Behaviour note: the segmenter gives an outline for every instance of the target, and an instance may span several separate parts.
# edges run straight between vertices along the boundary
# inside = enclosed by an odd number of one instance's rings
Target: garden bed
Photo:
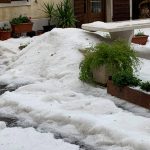
[[[145,108],[150,109],[150,94],[145,92],[143,92],[139,90],[131,88],[127,86],[123,87],[119,87],[113,84],[114,83],[110,80],[108,80],[107,85],[107,93],[111,94],[113,96],[126,100],[137,105],[141,106]]]

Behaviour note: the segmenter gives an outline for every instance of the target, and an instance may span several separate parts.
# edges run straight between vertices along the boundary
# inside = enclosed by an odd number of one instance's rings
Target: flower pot
[[[148,39],[148,35],[143,35],[139,36],[134,36],[132,39],[132,43],[143,45],[145,45]]]
[[[45,32],[51,31],[54,27],[55,29],[56,25],[49,25],[47,26],[43,26],[44,33]]]
[[[123,87],[121,87],[114,85],[112,81],[110,80],[108,80],[107,85],[107,93],[111,94],[113,96],[117,97],[121,99],[123,99],[127,101],[143,107],[149,109],[150,109],[150,94],[139,90],[135,89],[132,88],[127,86]]]
[[[105,65],[102,65],[104,66],[100,66],[99,68],[92,69],[93,77],[93,79],[94,81],[103,85],[106,86],[109,76],[111,76],[111,72],[110,74],[109,72]]]
[[[11,31],[6,31],[0,30],[0,40],[6,40],[10,38],[11,38]]]
[[[20,33],[31,32],[32,30],[33,23],[22,23],[20,24],[15,25],[13,24],[11,25],[12,29],[13,34],[14,33],[18,33],[16,34]]]

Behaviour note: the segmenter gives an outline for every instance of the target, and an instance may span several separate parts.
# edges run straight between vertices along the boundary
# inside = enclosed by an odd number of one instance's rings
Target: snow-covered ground
[[[55,140],[51,133],[59,133],[71,143],[75,139],[98,150],[149,150],[150,144],[150,115],[149,110],[144,109],[113,97],[107,94],[106,89],[99,87],[94,87],[81,82],[78,78],[79,76],[79,65],[83,57],[82,53],[80,53],[79,49],[88,47],[95,44],[99,41],[98,35],[86,32],[80,29],[66,29],[53,29],[52,31],[37,37],[31,38],[11,39],[0,43],[1,55],[1,59],[0,82],[2,86],[6,84],[10,87],[18,88],[13,92],[6,92],[0,96],[0,114],[4,116],[14,116],[19,119],[18,124],[26,129],[17,127],[13,128],[7,128],[3,122],[0,123],[0,149],[5,150],[16,150],[21,149],[26,150],[33,149],[38,150],[40,149],[45,150],[49,149],[68,150],[80,149],[78,146],[72,145],[62,141],[63,140]],[[141,69],[139,72],[139,77],[144,80],[150,80],[150,60],[141,59]],[[21,51],[18,48],[22,42],[27,43],[31,43]],[[145,46],[132,45],[136,48],[138,47],[141,50],[146,47],[150,49],[150,42]]]

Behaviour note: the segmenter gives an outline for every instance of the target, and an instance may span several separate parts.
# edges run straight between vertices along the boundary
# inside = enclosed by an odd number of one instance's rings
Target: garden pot
[[[99,68],[92,69],[93,76],[93,80],[98,83],[103,84],[101,85],[106,85],[107,83],[107,79],[108,81],[109,76],[111,76],[111,72],[110,74],[109,72],[105,65],[102,65],[104,66],[100,66]]]
[[[143,45],[145,45],[147,42],[149,36],[147,35],[142,35],[140,36],[134,36],[132,39],[132,43]]]
[[[18,33],[16,34],[21,33],[31,32],[32,30],[33,23],[20,23],[22,24],[14,25],[12,23],[11,28],[12,26],[12,32],[14,33]]]
[[[108,80],[107,85],[107,93],[111,94],[113,96],[117,97],[121,99],[127,100],[127,101],[137,105],[141,106],[145,108],[150,109],[150,94],[136,89],[126,86],[125,87],[121,87],[114,85],[112,81],[110,80]]]
[[[43,26],[44,33],[45,32],[51,31],[54,27],[55,29],[56,25],[49,25],[47,26]]]
[[[11,38],[11,31],[2,31],[1,29],[0,34],[0,40],[6,40],[10,38]]]

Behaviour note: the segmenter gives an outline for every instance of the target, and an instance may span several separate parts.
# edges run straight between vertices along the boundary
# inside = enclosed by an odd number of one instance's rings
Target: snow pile
[[[10,69],[5,73],[7,74],[0,76],[0,81],[4,82],[8,84],[23,84],[32,83],[36,81],[41,81],[46,78],[48,79],[57,77],[58,79],[68,75],[67,79],[68,77],[69,79],[70,74],[74,76],[73,74],[78,74],[78,72],[73,70],[75,69],[77,70],[79,66],[82,56],[78,50],[80,48],[84,47],[84,48],[95,43],[99,41],[97,37],[90,39],[89,40],[90,34],[77,29],[69,29],[68,31],[65,29],[57,29],[53,30],[53,31],[43,35],[34,42],[31,44],[26,48],[22,52],[18,57],[19,57],[10,67],[9,65]],[[71,55],[73,56],[71,57],[67,57]],[[65,46],[65,50],[64,52],[64,48]]]
[[[113,98],[107,94],[105,89],[97,88],[83,83],[78,79],[79,73],[79,65],[83,57],[77,49],[88,47],[95,44],[99,41],[98,37],[94,34],[86,32],[80,29],[55,29],[41,36],[36,39],[20,53],[13,64],[8,67],[10,67],[0,78],[0,82],[9,84],[9,86],[19,86],[20,84],[25,85],[12,92],[5,92],[0,98],[0,107],[2,107],[3,113],[16,115],[22,119],[25,119],[27,125],[31,124],[37,127],[39,131],[46,127],[48,131],[56,131],[69,136],[78,138],[80,140],[97,148],[101,148],[105,150],[149,150],[150,144],[150,119],[145,117],[137,116],[131,113],[124,111],[116,106],[112,100]],[[26,133],[35,132],[33,129],[27,129]],[[22,134],[22,130],[19,130],[16,134]],[[4,137],[3,136],[1,131],[0,138]],[[146,62],[150,65],[150,60]],[[8,133],[13,133],[13,129]],[[5,133],[5,129],[1,130]],[[38,140],[41,137],[37,137]],[[47,136],[47,134],[43,136]]]
[[[3,150],[31,150],[29,149],[36,150],[79,150],[79,147],[77,146],[66,143],[61,140],[58,140],[54,139],[53,135],[49,133],[40,133],[36,131],[34,130],[36,129],[30,128],[23,129],[21,128],[6,128],[2,130],[0,130],[0,149]]]

